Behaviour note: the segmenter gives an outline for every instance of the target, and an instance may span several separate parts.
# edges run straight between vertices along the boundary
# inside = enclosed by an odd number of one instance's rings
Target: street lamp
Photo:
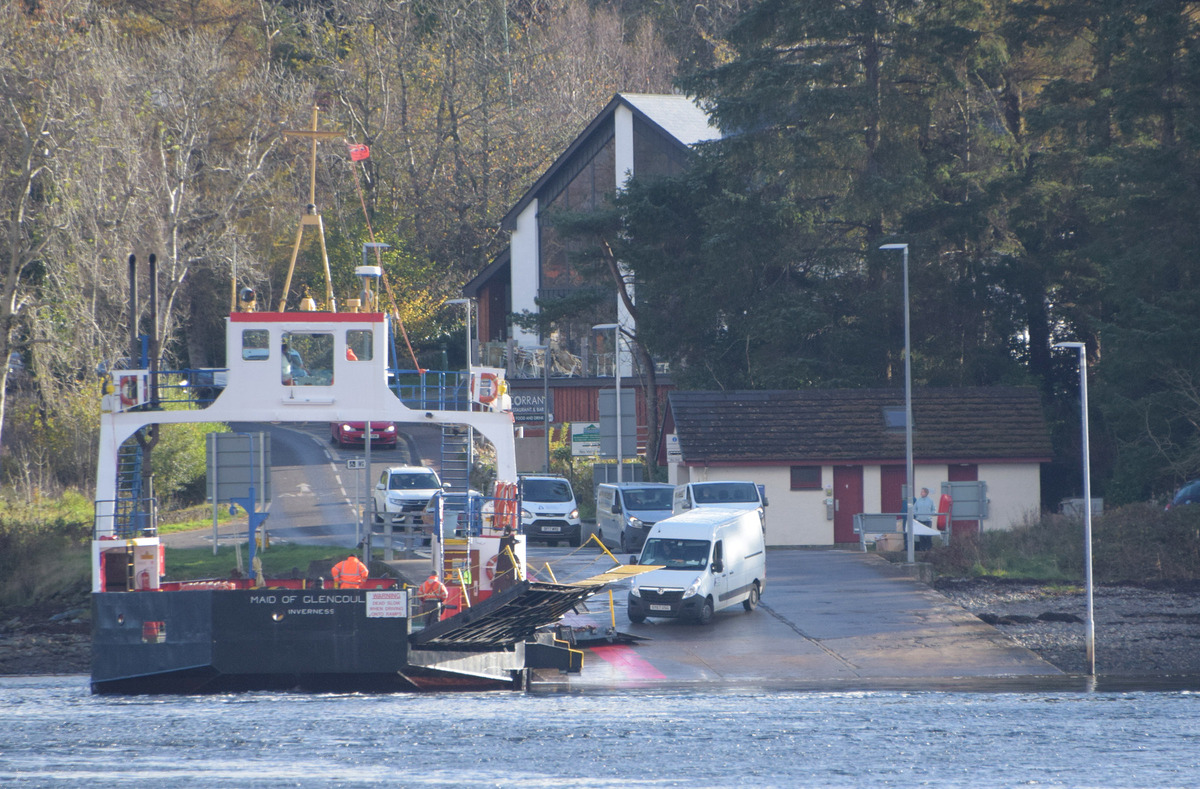
[[[906,523],[907,562],[912,565],[915,560],[915,547],[914,520],[912,516],[912,501],[915,492],[914,483],[912,428],[911,359],[908,264],[909,250],[907,242],[881,245],[880,250],[901,250],[903,257],[904,338],[905,378],[905,414],[907,499],[904,507]]]
[[[371,439],[372,414],[368,413],[364,426],[364,476],[363,481],[364,497],[361,524],[360,540],[364,547],[364,560],[368,565],[372,559],[369,554],[370,538],[372,525],[370,519],[370,503],[373,499],[372,492]],[[381,242],[364,242],[362,248],[362,266],[355,271],[362,280],[362,289],[360,309],[365,312],[377,310],[377,304],[371,303],[378,300],[372,294],[370,287],[371,280],[382,278],[382,267],[368,264],[368,250],[375,250],[377,257],[383,250],[390,249],[391,245]],[[390,553],[392,544],[389,539],[388,547]]]
[[[620,323],[607,323],[592,326],[592,331],[603,331],[612,330],[614,334],[614,366],[616,411],[616,441],[615,446],[617,477],[617,483],[623,482],[622,465],[622,448],[621,435],[622,431],[620,385],[621,377],[619,363],[619,349]]]
[[[445,301],[444,305],[465,305],[466,311],[466,366],[469,378],[471,372],[472,362],[471,323],[471,306],[473,299],[469,298],[459,298]]]
[[[1085,645],[1085,659],[1089,676],[1095,676],[1095,642],[1092,563],[1092,507],[1090,487],[1090,465],[1088,405],[1086,365],[1086,345],[1080,342],[1062,342],[1053,344],[1052,348],[1077,348],[1080,381],[1083,487],[1085,526],[1085,578],[1086,600]]]
[[[543,376],[543,422],[545,446],[545,457],[544,472],[548,474],[550,470],[550,451],[549,414],[548,381],[549,375],[551,347],[547,345],[529,346],[530,350],[541,350],[543,354],[542,358]]]

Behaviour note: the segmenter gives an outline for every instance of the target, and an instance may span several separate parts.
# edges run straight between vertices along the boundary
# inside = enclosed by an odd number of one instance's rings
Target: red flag
[[[368,145],[363,144],[349,144],[348,147],[350,158],[354,161],[361,161],[369,158],[370,153]]]

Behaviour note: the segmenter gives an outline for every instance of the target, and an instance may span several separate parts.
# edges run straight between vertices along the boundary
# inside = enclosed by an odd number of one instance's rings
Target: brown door
[[[853,520],[855,515],[863,512],[863,466],[835,466],[833,470],[835,511],[834,520],[834,543],[857,543],[858,539],[853,530]]]
[[[907,482],[907,470],[905,465],[882,465],[881,470],[881,512],[899,514],[905,512],[902,491]]]

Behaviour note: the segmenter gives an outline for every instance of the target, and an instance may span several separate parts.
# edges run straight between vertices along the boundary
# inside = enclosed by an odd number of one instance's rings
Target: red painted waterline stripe
[[[626,645],[591,646],[592,652],[622,672],[624,677],[638,679],[666,679],[664,675],[650,663],[641,657],[630,647]]]

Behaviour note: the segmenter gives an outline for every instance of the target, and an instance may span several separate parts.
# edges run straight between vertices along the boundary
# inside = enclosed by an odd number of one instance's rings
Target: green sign
[[[598,456],[600,451],[600,424],[595,422],[587,423],[573,423],[569,425],[571,440],[572,456]]]

